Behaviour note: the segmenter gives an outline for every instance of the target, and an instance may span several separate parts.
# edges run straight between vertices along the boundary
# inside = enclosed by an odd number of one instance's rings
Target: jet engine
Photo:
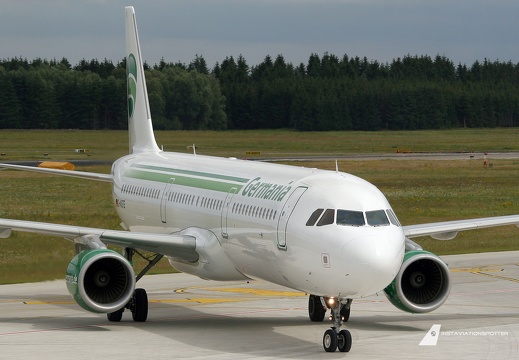
[[[449,270],[446,264],[437,256],[429,252],[421,250],[410,251],[405,254],[403,263],[396,277],[391,284],[384,289],[386,296],[394,306],[404,311],[412,313],[424,313],[433,311],[442,305],[447,298],[450,292],[451,283]]]
[[[97,249],[93,250],[85,250],[76,255],[69,264],[66,273],[66,281],[68,290],[78,304],[86,310],[97,313],[108,313],[116,311],[124,307],[130,300],[134,292],[136,280],[132,266],[123,256],[114,251],[106,249]]]

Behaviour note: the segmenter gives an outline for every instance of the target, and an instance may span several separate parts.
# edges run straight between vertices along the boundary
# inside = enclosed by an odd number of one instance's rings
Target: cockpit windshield
[[[348,210],[342,209],[327,209],[319,208],[312,213],[305,226],[322,226],[334,224],[345,226],[366,226],[366,225],[375,227],[380,226],[386,226],[390,225],[401,226],[393,211],[391,209],[383,210],[384,209],[363,212],[363,211]]]
[[[340,209],[338,210],[337,211],[337,224],[339,225],[356,226],[361,226],[365,225],[365,222],[363,212],[359,211],[345,210]]]
[[[376,210],[374,211],[367,211],[366,214],[367,221],[369,225],[374,226],[379,226],[388,225],[390,224],[387,216],[384,210]]]

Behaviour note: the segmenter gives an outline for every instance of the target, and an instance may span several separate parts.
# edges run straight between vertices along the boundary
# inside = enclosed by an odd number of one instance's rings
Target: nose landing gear
[[[333,322],[333,326],[324,333],[323,340],[323,347],[326,352],[335,352],[337,349],[341,352],[349,352],[352,345],[352,340],[351,333],[345,329],[340,329],[343,322],[343,316],[340,314],[344,312],[349,315],[349,310],[351,302],[351,298],[343,301],[333,298],[327,299],[327,304],[332,311],[331,318]]]

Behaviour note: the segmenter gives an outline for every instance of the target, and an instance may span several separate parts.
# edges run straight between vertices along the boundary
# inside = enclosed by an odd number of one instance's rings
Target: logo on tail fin
[[[136,98],[137,84],[137,67],[136,60],[133,54],[129,54],[127,58],[127,75],[128,97],[128,109],[129,117],[132,118],[134,111]]]

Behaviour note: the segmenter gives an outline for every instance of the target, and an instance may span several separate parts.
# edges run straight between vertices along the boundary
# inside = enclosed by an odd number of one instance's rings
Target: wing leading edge
[[[512,215],[508,216],[504,216],[473,219],[451,221],[404,226],[403,229],[405,234],[408,238],[412,238],[422,236],[430,236],[438,240],[451,240],[457,235],[458,231],[462,231],[508,225],[515,225],[519,227],[519,215]]]
[[[0,238],[7,238],[10,234],[12,230],[17,231],[35,233],[49,235],[60,236],[79,244],[84,244],[87,237],[89,243],[96,243],[101,245],[108,244],[138,249],[153,252],[189,262],[196,262],[200,255],[195,251],[196,245],[196,238],[192,236],[171,234],[159,234],[139,232],[134,232],[74,226],[38,222],[4,219],[0,219]]]

